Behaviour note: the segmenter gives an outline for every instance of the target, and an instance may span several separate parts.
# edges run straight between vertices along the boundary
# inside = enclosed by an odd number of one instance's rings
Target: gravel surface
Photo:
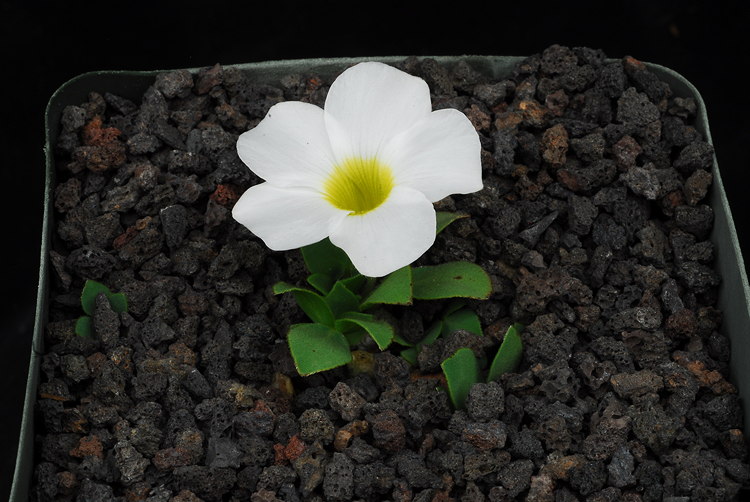
[[[713,149],[692,126],[697,107],[693,99],[679,96],[632,56],[609,62],[600,50],[552,46],[520,63],[506,80],[494,81],[464,62],[446,68],[432,59],[407,58],[399,67],[428,81],[435,109],[455,108],[467,114],[481,136],[484,190],[439,201],[438,208],[470,213],[446,229],[418,265],[470,259],[484,267],[494,282],[491,300],[472,303],[486,333],[481,340],[458,331],[424,350],[415,368],[391,352],[372,352],[369,370],[355,373],[344,368],[305,378],[297,377],[284,338],[288,326],[305,318],[289,296],[274,297],[269,288],[278,280],[302,283],[306,275],[299,251],[273,253],[230,217],[231,207],[243,191],[259,181],[236,156],[235,143],[240,133],[256,125],[275,102],[297,99],[322,105],[331,81],[316,75],[287,75],[276,86],[256,85],[231,66],[160,74],[138,103],[99,89],[84,103],[64,109],[57,149],[56,222],[50,259],[54,273],[38,407],[34,500],[186,502],[205,501],[642,501],[729,501],[750,483],[742,414],[736,389],[728,380],[729,342],[721,331],[721,312],[717,309],[713,243],[707,240],[714,214],[705,197],[712,181]],[[524,357],[518,372],[472,388],[465,410],[454,411],[440,386],[439,362],[462,345],[493,354],[508,325],[523,322]],[[84,279],[96,279],[129,298],[129,313],[115,314],[107,301],[98,301],[93,318],[95,338],[80,338],[73,333]],[[405,334],[423,333],[439,312],[440,301],[386,311]]]

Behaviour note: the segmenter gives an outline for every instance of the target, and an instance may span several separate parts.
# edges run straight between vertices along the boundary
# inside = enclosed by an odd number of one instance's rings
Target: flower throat
[[[365,159],[357,157],[351,157],[336,165],[324,184],[323,188],[326,200],[339,209],[350,211],[354,214],[363,214],[373,210],[380,206],[387,198],[394,186],[394,180],[391,169],[374,158]]]

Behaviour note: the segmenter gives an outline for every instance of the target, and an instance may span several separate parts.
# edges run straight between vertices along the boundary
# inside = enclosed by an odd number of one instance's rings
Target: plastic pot
[[[103,71],[83,74],[62,85],[51,97],[45,113],[46,140],[45,144],[46,162],[43,227],[35,324],[16,463],[10,498],[11,502],[27,502],[34,465],[34,411],[39,380],[40,363],[47,317],[49,282],[49,251],[53,225],[54,161],[53,147],[56,143],[62,111],[67,105],[76,105],[85,101],[89,92],[110,92],[138,102],[142,94],[152,82],[158,71],[138,72]],[[723,329],[731,341],[731,380],[738,388],[746,417],[750,416],[750,340],[745,331],[750,324],[750,293],[744,265],[730,209],[723,186],[718,164],[714,157],[713,182],[709,198],[715,217],[711,236],[716,252],[715,267],[722,277],[719,293],[719,307],[723,312]],[[234,66],[258,83],[276,84],[282,76],[292,73],[311,73],[330,78],[351,64],[369,60],[396,63],[404,60],[402,56],[383,57],[289,60],[243,64]],[[646,63],[650,70],[670,85],[677,96],[693,97],[698,107],[696,127],[711,143],[711,138],[705,105],[700,95],[693,85],[678,73],[659,65]],[[492,77],[501,78],[508,76],[521,57],[495,56],[436,56],[437,61],[448,64],[463,60],[476,69]],[[745,420],[744,434],[750,438],[750,421]]]

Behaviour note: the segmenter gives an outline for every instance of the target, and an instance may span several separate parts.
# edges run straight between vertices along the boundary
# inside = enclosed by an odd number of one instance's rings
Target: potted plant
[[[275,62],[159,73],[82,75],[57,91],[48,108],[48,181],[39,306],[13,500],[197,500],[658,500],[671,496],[727,501],[749,481],[740,398],[747,391],[742,330],[748,323],[747,283],[700,96],[688,82],[670,70],[628,58],[610,61],[598,50],[553,46],[530,58],[470,57],[346,59]]]

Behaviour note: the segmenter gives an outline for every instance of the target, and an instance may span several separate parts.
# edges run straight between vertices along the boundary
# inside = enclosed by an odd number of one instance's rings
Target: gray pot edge
[[[44,204],[37,301],[29,367],[15,468],[9,502],[24,502],[28,500],[34,460],[34,413],[39,374],[40,360],[43,348],[43,332],[46,322],[49,273],[48,257],[52,216],[52,197],[54,181],[54,148],[60,116],[65,105],[82,103],[90,91],[111,92],[135,99],[142,93],[156,75],[166,70],[128,71],[107,70],[84,73],[65,82],[51,96],[45,112],[45,185],[43,199]],[[710,196],[714,214],[714,226],[711,235],[716,251],[715,267],[723,278],[719,290],[719,305],[723,313],[722,330],[728,334],[731,344],[731,376],[741,398],[745,421],[743,429],[746,438],[750,433],[750,366],[742,363],[750,360],[750,340],[744,332],[750,324],[750,289],[737,234],[715,154],[713,168],[713,182]],[[366,56],[265,61],[232,65],[226,65],[253,74],[262,83],[272,83],[285,74],[309,72],[327,76],[350,65],[365,61],[396,63],[404,60],[407,56]],[[698,107],[696,127],[712,145],[706,106],[701,95],[691,82],[674,70],[654,63],[645,63],[651,70],[670,85],[676,94],[694,99]],[[428,56],[442,63],[450,64],[464,60],[493,77],[506,75],[522,56],[462,55],[458,56]],[[200,68],[188,68],[192,72],[197,72]]]

